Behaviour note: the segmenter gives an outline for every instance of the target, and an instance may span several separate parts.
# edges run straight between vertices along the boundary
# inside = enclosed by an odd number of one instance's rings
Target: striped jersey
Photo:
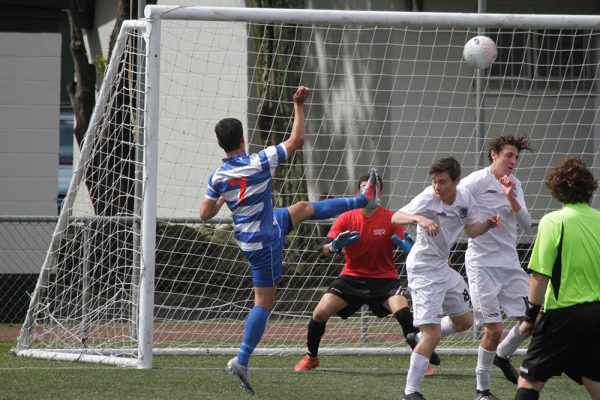
[[[280,237],[280,232],[277,222],[273,217],[272,190],[271,178],[274,171],[279,164],[286,160],[288,153],[283,143],[268,147],[256,154],[248,155],[242,152],[224,160],[221,167],[210,176],[207,189],[206,198],[217,201],[221,195],[232,213],[233,223],[237,243],[242,251],[255,251],[263,248]]]

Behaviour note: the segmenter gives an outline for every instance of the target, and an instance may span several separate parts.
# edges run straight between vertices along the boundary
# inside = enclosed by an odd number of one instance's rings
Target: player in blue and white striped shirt
[[[306,219],[318,220],[331,218],[346,211],[357,208],[377,208],[379,199],[376,193],[376,170],[372,170],[370,179],[365,188],[364,193],[352,198],[337,198],[314,202],[303,201],[282,209],[273,209],[271,179],[276,167],[304,145],[304,113],[303,104],[309,93],[309,88],[300,86],[293,96],[295,117],[290,137],[279,145],[268,147],[257,154],[246,155],[241,121],[233,118],[226,118],[217,123],[215,130],[219,144],[226,154],[223,164],[209,179],[207,193],[200,207],[200,216],[205,221],[215,216],[225,202],[232,213],[236,240],[251,266],[255,297],[254,306],[247,317],[242,343],[237,356],[228,362],[228,370],[237,377],[242,388],[250,394],[255,394],[248,378],[248,367],[249,358],[262,337],[270,313],[274,305],[276,288],[282,277],[282,253],[285,236]]]

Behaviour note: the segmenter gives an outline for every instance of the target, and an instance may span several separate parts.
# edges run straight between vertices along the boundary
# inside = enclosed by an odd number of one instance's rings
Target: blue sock
[[[313,202],[311,203],[314,209],[314,213],[313,220],[320,220],[332,218],[346,211],[358,208],[364,208],[368,202],[364,195],[361,194],[352,198],[336,198]]]
[[[248,366],[250,356],[260,341],[264,332],[270,313],[270,311],[263,307],[255,305],[250,312],[246,320],[244,334],[241,346],[237,356],[239,364],[243,366]]]

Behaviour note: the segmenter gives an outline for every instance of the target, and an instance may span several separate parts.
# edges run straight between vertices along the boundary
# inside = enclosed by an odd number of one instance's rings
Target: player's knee
[[[291,219],[295,227],[305,220],[311,219],[314,215],[314,209],[312,205],[309,201],[301,201],[294,204],[287,209],[290,214]]]
[[[484,325],[484,335],[488,341],[489,341],[496,344],[496,345],[500,343],[502,336],[502,325],[500,324],[491,324],[489,325]]]
[[[313,312],[312,317],[313,320],[320,323],[324,323],[328,321],[329,319],[333,314],[332,310],[328,307],[323,307],[317,306]]]
[[[471,328],[472,327],[474,322],[473,315],[471,312],[467,312],[469,313],[464,314],[459,317],[451,319],[453,328],[457,332],[462,332],[467,330]]]

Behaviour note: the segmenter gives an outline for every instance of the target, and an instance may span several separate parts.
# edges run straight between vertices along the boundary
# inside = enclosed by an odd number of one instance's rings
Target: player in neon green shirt
[[[588,206],[598,185],[593,175],[581,158],[569,157],[558,164],[545,181],[553,197],[563,203],[563,208],[545,215],[541,220],[529,265],[531,276],[528,297],[529,304],[526,312],[525,321],[520,327],[521,335],[534,333],[522,365],[515,400],[537,400],[548,378],[564,373],[576,382],[585,386],[592,399],[600,399],[600,212]],[[544,311],[536,325],[535,323],[543,301]]]

